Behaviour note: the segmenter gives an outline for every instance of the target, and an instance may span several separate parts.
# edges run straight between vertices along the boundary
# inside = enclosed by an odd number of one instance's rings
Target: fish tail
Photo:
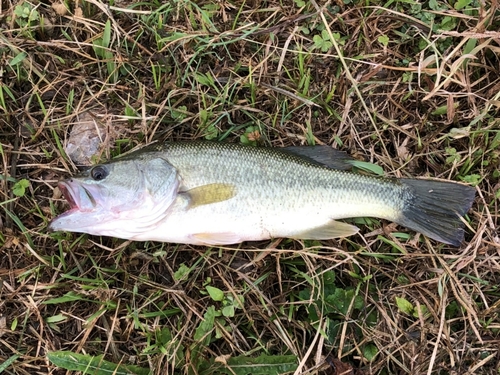
[[[457,183],[428,180],[408,179],[401,179],[400,182],[406,187],[409,193],[405,199],[404,209],[401,216],[397,222],[402,225],[419,232],[433,239],[458,247],[464,239],[464,226],[461,217],[467,213],[473,203],[475,195],[475,188]]]

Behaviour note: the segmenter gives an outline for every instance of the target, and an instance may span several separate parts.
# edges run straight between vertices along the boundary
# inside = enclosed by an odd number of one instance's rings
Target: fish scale
[[[158,149],[181,174],[187,189],[197,186],[221,181],[235,183],[239,188],[255,193],[250,196],[266,198],[272,204],[277,202],[304,205],[304,197],[310,197],[308,203],[326,202],[330,203],[351,201],[368,203],[376,201],[388,206],[393,205],[395,195],[401,196],[404,189],[396,180],[379,178],[335,170],[313,163],[297,156],[283,153],[276,153],[274,149],[241,146],[227,143],[191,142],[161,145]],[[282,202],[279,198],[286,194],[288,199]],[[204,164],[206,168],[200,168]]]

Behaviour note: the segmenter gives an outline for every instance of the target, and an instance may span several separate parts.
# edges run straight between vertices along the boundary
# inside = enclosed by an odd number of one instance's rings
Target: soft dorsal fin
[[[290,153],[308,160],[314,163],[322,165],[332,169],[347,170],[352,168],[350,161],[355,160],[345,152],[333,148],[329,146],[291,146],[279,149],[289,153]]]
[[[192,208],[200,206],[224,201],[230,199],[236,195],[236,188],[233,184],[218,183],[214,183],[196,187],[189,190],[185,193],[189,198],[189,208]]]

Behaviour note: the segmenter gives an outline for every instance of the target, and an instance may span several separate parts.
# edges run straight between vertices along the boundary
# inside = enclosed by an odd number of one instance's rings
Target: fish
[[[462,218],[469,210],[475,198],[475,188],[458,182],[429,179],[391,178],[352,172],[354,158],[329,146],[300,146],[280,148],[250,146],[241,144],[203,141],[158,143],[94,166],[78,175],[61,181],[58,185],[71,208],[53,219],[49,225],[49,230],[85,233],[139,241],[156,241],[210,246],[225,245],[280,238],[323,240],[347,237],[358,233],[359,227],[339,219],[370,217],[388,220],[440,242],[459,247],[464,239],[464,223]]]

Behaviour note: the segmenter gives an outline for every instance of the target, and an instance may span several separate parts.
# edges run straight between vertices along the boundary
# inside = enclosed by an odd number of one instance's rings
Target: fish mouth
[[[97,220],[95,213],[99,211],[99,207],[90,190],[82,185],[79,181],[72,179],[60,181],[58,186],[69,205],[70,209],[64,212],[53,219],[48,227],[49,231],[63,231],[65,230],[74,231],[87,225],[94,224]]]
[[[70,205],[70,212],[78,211],[87,212],[94,210],[96,207],[96,202],[90,191],[83,186],[79,183],[74,180],[67,180],[59,182],[58,186],[62,193],[64,197]]]

